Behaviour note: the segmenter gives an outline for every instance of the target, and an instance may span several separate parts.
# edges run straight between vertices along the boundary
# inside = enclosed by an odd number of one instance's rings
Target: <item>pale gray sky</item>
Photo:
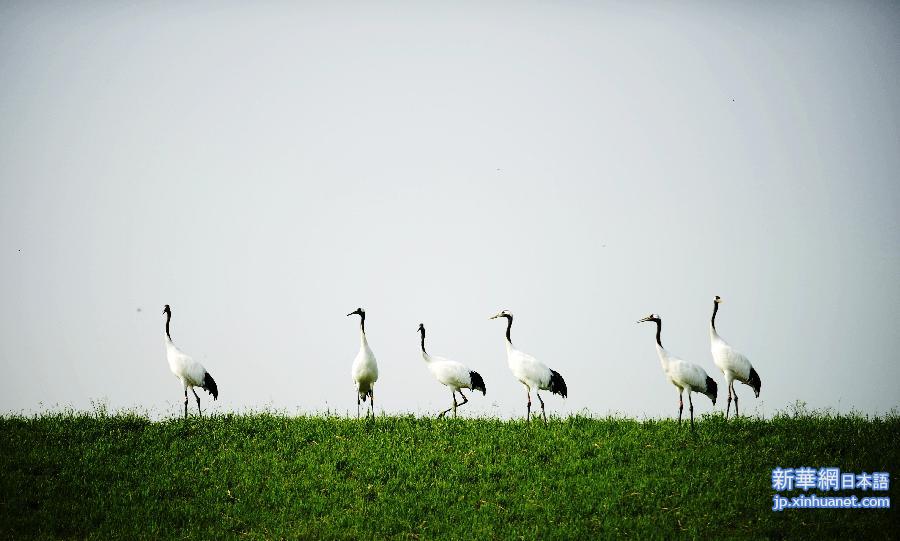
[[[57,404],[85,408],[94,400],[167,414],[180,412],[181,389],[164,360],[162,305],[172,304],[174,342],[206,365],[219,383],[221,397],[208,411],[237,411],[268,406],[295,411],[356,411],[349,370],[358,347],[357,319],[344,316],[359,305],[368,309],[367,332],[382,373],[375,392],[380,411],[432,413],[448,406],[450,392],[433,380],[418,352],[417,324],[427,325],[430,353],[465,362],[484,376],[489,393],[468,403],[468,414],[523,415],[525,394],[506,366],[502,323],[487,318],[504,307],[515,313],[514,344],[564,374],[571,397],[545,399],[551,412],[672,416],[678,396],[659,368],[651,325],[633,323],[651,311],[663,315],[663,342],[671,352],[701,365],[722,385],[709,351],[708,324],[714,294],[726,299],[716,323],[722,336],[750,357],[764,381],[760,400],[741,384],[742,412],[773,413],[800,399],[813,406],[881,413],[900,405],[900,338],[895,313],[900,303],[900,6],[889,2],[524,2],[118,3],[5,2],[0,7],[0,189],[0,411],[32,411]],[[697,413],[713,409],[706,397],[697,398]]]

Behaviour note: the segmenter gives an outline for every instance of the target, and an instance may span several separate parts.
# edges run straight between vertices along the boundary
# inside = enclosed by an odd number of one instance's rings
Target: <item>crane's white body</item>
[[[714,327],[710,323],[710,334],[711,352],[714,363],[722,372],[725,378],[727,385],[731,385],[732,381],[736,380],[742,383],[749,384],[750,374],[751,369],[753,368],[748,358],[728,344],[725,340],[720,337]]]
[[[707,386],[706,381],[709,376],[702,367],[696,364],[671,355],[666,349],[658,344],[656,346],[658,356],[663,370],[667,378],[680,392],[687,391],[688,393],[695,392],[706,394],[707,390]]]
[[[508,339],[506,343],[507,360],[510,370],[516,379],[525,386],[528,391],[549,390],[550,381],[552,373],[550,369],[543,363],[534,357],[515,348]]]
[[[456,361],[437,356],[433,356],[423,351],[422,356],[429,370],[437,381],[450,388],[452,392],[457,392],[463,389],[472,389],[471,370],[461,363]]]
[[[175,346],[167,334],[165,338],[167,360],[171,371],[182,383],[185,390],[195,387],[202,387],[207,371],[201,364]]]
[[[368,343],[364,330],[360,329],[360,348],[353,362],[351,374],[360,399],[365,400],[366,396],[373,393],[374,385],[378,378],[378,369],[376,359]]]

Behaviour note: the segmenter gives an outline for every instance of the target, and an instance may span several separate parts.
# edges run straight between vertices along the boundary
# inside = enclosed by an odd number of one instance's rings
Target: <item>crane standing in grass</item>
[[[352,366],[352,377],[356,386],[357,396],[357,419],[360,415],[360,400],[365,401],[368,396],[371,410],[374,419],[374,385],[378,378],[378,369],[375,357],[371,349],[368,344],[365,332],[365,322],[366,312],[361,308],[358,308],[346,316],[360,315],[360,348]]]
[[[418,330],[421,335],[421,345],[422,355],[429,369],[438,381],[451,389],[453,405],[439,414],[439,418],[452,410],[455,418],[457,407],[468,403],[467,397],[462,393],[462,389],[470,389],[481,392],[486,396],[486,389],[484,381],[480,374],[470,370],[462,363],[440,357],[432,356],[425,351],[425,330],[424,325],[420,323]],[[457,391],[464,401],[458,404],[456,398]]]
[[[548,390],[552,393],[567,398],[567,386],[561,375],[533,357],[515,348],[511,341],[511,328],[514,316],[506,309],[489,318],[494,319],[502,317],[507,318],[506,341],[506,347],[509,367],[516,379],[525,386],[528,396],[526,420],[530,420],[531,398],[530,394],[531,390],[535,390],[542,409],[542,418],[546,424],[545,406],[538,390]]]
[[[758,399],[761,387],[761,381],[758,374],[746,357],[738,351],[733,348],[719,336],[715,327],[715,320],[719,304],[724,302],[719,296],[715,296],[713,313],[710,322],[710,333],[711,351],[714,363],[723,373],[728,389],[728,399],[726,411],[726,420],[728,416],[733,394],[736,416],[738,415],[738,398],[733,386],[735,380],[750,386]]]
[[[682,395],[684,390],[688,392],[690,411],[691,428],[694,429],[693,406],[691,396],[691,392],[699,392],[707,395],[715,406],[717,394],[717,384],[700,366],[672,356],[664,349],[661,343],[661,317],[656,314],[651,314],[636,323],[651,321],[657,324],[656,343],[656,348],[664,372],[669,380],[679,391],[679,425],[682,419],[683,403]]]
[[[217,401],[218,391],[216,382],[201,364],[184,353],[173,344],[169,329],[172,313],[169,305],[165,305],[163,312],[166,316],[165,332],[166,352],[168,362],[171,372],[182,382],[184,389],[184,397],[185,419],[188,415],[188,396],[187,391],[189,387],[197,400],[198,414],[202,415],[200,407],[200,399],[194,388],[199,387],[205,390]]]

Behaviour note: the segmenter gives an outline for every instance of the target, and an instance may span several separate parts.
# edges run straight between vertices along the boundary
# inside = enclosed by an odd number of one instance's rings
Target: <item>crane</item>
[[[545,405],[538,390],[548,390],[553,394],[557,394],[565,398],[567,397],[567,386],[562,376],[557,372],[549,368],[542,362],[514,347],[511,341],[511,328],[513,321],[513,314],[507,310],[502,310],[489,319],[507,318],[506,345],[508,366],[516,379],[525,386],[528,398],[526,419],[530,420],[531,399],[530,392],[534,390],[540,403],[544,422],[546,423]]]
[[[691,428],[694,429],[694,410],[691,397],[691,392],[699,392],[707,395],[715,406],[717,391],[717,383],[707,375],[703,368],[695,364],[670,355],[661,343],[661,329],[662,325],[660,316],[656,314],[651,314],[636,322],[653,322],[657,324],[656,343],[656,349],[664,372],[667,378],[679,390],[679,425],[682,419],[683,405],[682,397],[684,390],[688,392],[690,412]]]
[[[736,416],[739,415],[738,408],[738,398],[733,385],[735,380],[750,386],[758,399],[761,387],[761,381],[758,374],[747,357],[735,349],[720,337],[715,327],[715,320],[719,306],[723,301],[720,296],[715,296],[712,316],[710,322],[710,334],[711,352],[714,363],[723,373],[728,390],[728,399],[726,411],[726,420],[728,416],[733,394]]]
[[[165,334],[166,354],[170,370],[182,383],[184,390],[184,405],[185,419],[188,415],[188,388],[190,388],[196,399],[198,414],[202,415],[200,407],[200,399],[194,388],[199,387],[207,391],[216,401],[218,394],[217,384],[209,372],[199,363],[175,346],[170,335],[170,324],[172,313],[170,306],[166,304],[162,312],[166,315]]]
[[[351,374],[356,387],[357,395],[357,419],[360,415],[360,400],[364,401],[369,397],[371,413],[374,418],[374,385],[378,378],[378,369],[375,357],[367,341],[365,330],[366,311],[362,308],[358,308],[346,316],[360,315],[360,349],[353,362]]]
[[[432,374],[439,382],[450,388],[453,401],[452,407],[439,413],[439,418],[452,410],[455,418],[457,408],[469,402],[467,397],[462,393],[462,389],[470,389],[481,392],[486,396],[486,389],[484,381],[480,374],[469,369],[460,362],[440,357],[430,355],[425,348],[425,327],[421,322],[417,330],[421,335],[421,349],[423,358]],[[456,398],[457,391],[464,401],[458,404]]]

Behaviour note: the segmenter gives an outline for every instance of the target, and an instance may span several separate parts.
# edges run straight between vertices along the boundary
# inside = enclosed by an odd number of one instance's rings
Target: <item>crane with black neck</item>
[[[661,344],[661,330],[662,324],[660,316],[656,314],[651,314],[636,322],[653,322],[657,325],[656,340],[656,349],[664,372],[667,378],[679,391],[679,425],[682,419],[683,405],[682,396],[684,391],[688,392],[691,428],[694,429],[694,409],[691,396],[692,392],[698,392],[707,396],[715,406],[717,394],[717,384],[700,366],[671,355]]]
[[[718,335],[715,325],[716,316],[720,305],[723,301],[720,296],[715,296],[712,315],[709,328],[711,353],[715,365],[723,372],[728,390],[728,401],[726,411],[726,420],[730,411],[730,407],[733,395],[736,416],[739,415],[738,404],[738,397],[734,388],[734,381],[738,381],[751,387],[757,399],[760,393],[761,383],[760,377],[748,358],[734,348]]]
[[[567,397],[567,386],[562,376],[556,371],[549,368],[544,363],[514,347],[511,341],[511,329],[513,321],[513,314],[507,310],[502,310],[489,319],[505,318],[507,320],[506,339],[507,363],[514,377],[526,388],[527,398],[527,414],[526,419],[530,421],[531,397],[531,390],[535,391],[541,406],[542,419],[546,422],[545,404],[539,393],[540,390],[548,390],[553,394],[557,394],[565,398]]]
[[[188,415],[188,389],[190,388],[195,397],[198,409],[198,414],[202,415],[200,404],[200,399],[194,388],[199,387],[207,391],[216,401],[218,394],[217,384],[209,372],[198,362],[175,346],[170,336],[170,324],[172,313],[170,306],[166,303],[163,312],[166,316],[165,335],[166,354],[170,370],[182,382],[184,393],[184,414],[186,419]]]
[[[427,352],[425,346],[425,329],[424,324],[420,323],[418,329],[421,336],[421,353],[426,364],[435,379],[450,389],[452,397],[452,406],[438,415],[439,418],[452,410],[454,418],[456,416],[458,407],[468,403],[467,397],[463,394],[462,389],[470,389],[474,391],[480,391],[486,396],[486,388],[482,376],[477,372],[471,370],[460,362],[432,355]],[[460,395],[463,401],[457,404],[456,393]]]

